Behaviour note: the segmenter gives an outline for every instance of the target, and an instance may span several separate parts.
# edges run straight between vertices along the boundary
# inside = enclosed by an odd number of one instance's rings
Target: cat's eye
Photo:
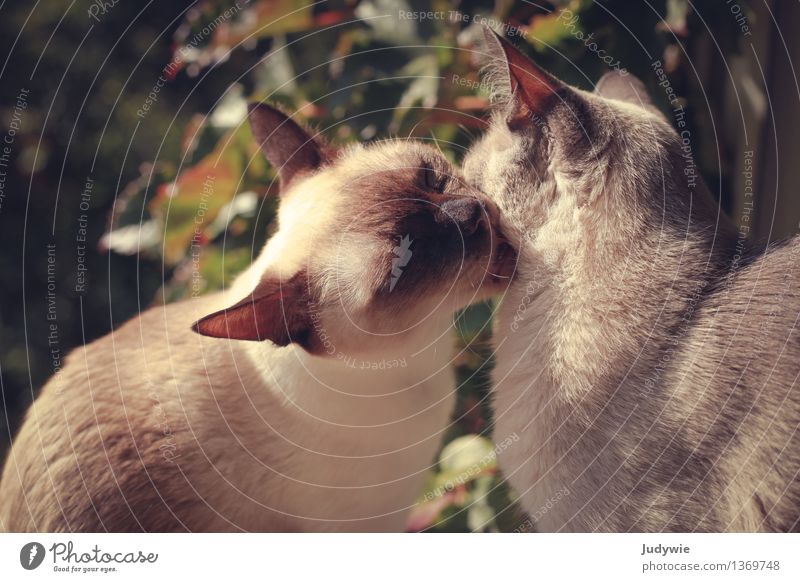
[[[431,164],[425,163],[422,169],[422,180],[423,186],[427,189],[439,192],[443,192],[447,182],[447,176],[438,176]]]

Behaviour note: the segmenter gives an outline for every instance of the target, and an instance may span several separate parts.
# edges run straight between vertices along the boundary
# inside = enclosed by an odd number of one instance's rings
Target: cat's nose
[[[486,221],[487,217],[486,209],[483,204],[478,200],[472,197],[465,196],[450,199],[443,202],[440,206],[436,213],[436,221],[444,226],[456,224],[464,237],[473,235]]]

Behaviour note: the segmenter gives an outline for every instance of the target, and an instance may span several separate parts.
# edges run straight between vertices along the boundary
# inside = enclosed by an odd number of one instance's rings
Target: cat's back
[[[727,314],[734,318],[749,314],[770,318],[770,321],[755,322],[765,329],[770,329],[769,324],[775,324],[775,330],[794,327],[800,310],[800,238],[799,235],[763,249],[755,249],[732,258],[729,272],[722,284],[717,286],[713,301]]]
[[[726,273],[709,290],[695,328],[709,340],[705,342],[721,358],[727,358],[731,364],[734,351],[739,361],[730,371],[735,374],[751,372],[763,375],[767,385],[792,385],[796,380],[796,367],[800,368],[800,282],[800,237],[793,237],[767,249],[734,256]],[[692,340],[699,340],[696,333]]]
[[[218,349],[209,349],[209,342],[191,331],[191,324],[219,300],[216,295],[201,299],[152,308],[102,338],[70,353],[62,370],[47,383],[28,412],[7,459],[0,488],[0,528],[13,531],[183,530],[195,524],[187,524],[185,516],[203,514],[203,500],[186,495],[187,477],[183,468],[193,464],[198,454],[190,420],[203,395],[202,387],[208,374],[219,374],[232,364]]]
[[[713,474],[721,478],[720,499],[730,499],[731,514],[721,517],[724,529],[755,531],[797,529],[800,516],[800,325],[800,237],[795,237],[764,251],[734,259],[726,276],[711,288],[684,345],[685,364],[678,372],[677,391],[672,402],[680,402],[692,447],[704,452]]]

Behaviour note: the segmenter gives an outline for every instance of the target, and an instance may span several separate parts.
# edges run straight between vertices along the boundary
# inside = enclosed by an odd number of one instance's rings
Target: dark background
[[[399,21],[397,10],[458,10],[470,16],[489,15],[527,31],[527,39],[511,38],[544,66],[568,82],[589,89],[604,71],[604,64],[578,39],[556,23],[559,8],[579,14],[581,29],[646,83],[666,112],[666,101],[650,66],[655,58],[665,63],[671,83],[687,109],[695,158],[724,210],[740,223],[744,200],[744,153],[752,150],[756,221],[751,237],[776,239],[796,232],[800,211],[798,192],[798,80],[791,65],[798,52],[799,3],[791,1],[696,2],[696,8],[683,1],[447,2],[326,2],[305,11],[301,20],[274,25],[277,18],[303,6],[303,2],[255,0],[195,45],[191,63],[183,62],[164,84],[144,120],[137,114],[164,68],[198,31],[232,6],[233,2],[120,1],[93,19],[87,15],[94,2],[5,3],[0,12],[0,95],[1,141],[14,127],[0,214],[0,393],[0,459],[38,389],[54,373],[54,357],[103,335],[151,304],[187,296],[187,241],[178,234],[185,222],[180,213],[161,215],[158,201],[165,185],[177,179],[182,188],[176,200],[190,216],[197,202],[196,169],[228,133],[203,120],[235,82],[239,98],[268,95],[292,108],[304,107],[305,117],[322,128],[336,125],[335,140],[370,139],[395,134],[439,139],[456,162],[481,125],[474,119],[485,114],[486,94],[454,85],[453,74],[477,79],[467,23]],[[227,227],[230,245],[222,249],[219,231],[210,232],[203,244],[203,290],[219,287],[225,277],[248,262],[251,252],[265,239],[274,203],[265,195],[271,169],[257,168],[245,184],[259,196],[259,212],[246,212]],[[490,428],[484,353],[478,346],[456,371],[464,382],[450,438],[470,434],[488,435]],[[98,245],[105,231],[141,222],[159,224],[159,242],[132,254],[118,245]],[[283,87],[275,80],[286,71],[258,65],[263,56],[277,45],[293,41],[286,64],[298,78]],[[477,308],[461,318],[462,342],[485,339],[486,308]],[[86,288],[77,293],[79,216],[86,214]],[[233,41],[241,14],[258,14],[247,41]],[[88,175],[94,182],[87,210],[79,205]],[[416,86],[408,77],[433,73],[440,81]],[[389,21],[357,22],[359,16],[393,14]],[[26,89],[26,107],[14,113],[18,95]],[[340,62],[315,67],[331,57],[342,57]],[[246,150],[247,135],[240,135],[239,149]],[[230,260],[220,267],[223,249]],[[232,50],[220,60],[226,42]],[[346,115],[363,115],[343,124]]]

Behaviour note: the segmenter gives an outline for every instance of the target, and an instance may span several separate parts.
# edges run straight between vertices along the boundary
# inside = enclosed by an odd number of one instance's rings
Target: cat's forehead
[[[367,145],[358,145],[345,149],[333,168],[340,177],[354,179],[391,174],[401,178],[405,174],[410,178],[419,170],[426,166],[432,166],[437,170],[449,172],[454,170],[441,153],[435,148],[422,143],[406,140],[389,140]]]
[[[398,219],[412,211],[422,198],[420,175],[422,168],[431,167],[443,173],[452,171],[444,156],[435,148],[411,141],[394,140],[365,145],[354,145],[341,151],[334,161],[315,173],[299,181],[285,197],[279,211],[281,230],[299,232],[304,237],[321,240],[334,235],[340,239],[343,234],[359,232],[367,237],[377,235],[379,230],[391,229]]]

